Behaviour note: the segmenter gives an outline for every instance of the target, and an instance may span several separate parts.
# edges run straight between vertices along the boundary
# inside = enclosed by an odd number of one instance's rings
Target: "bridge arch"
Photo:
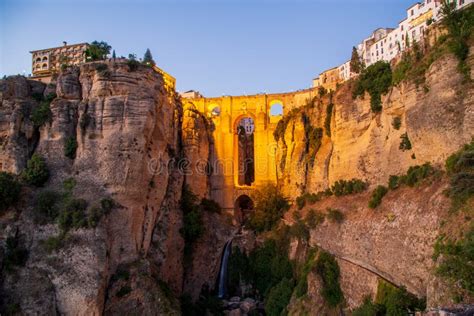
[[[233,127],[234,141],[233,147],[234,153],[234,179],[236,187],[248,186],[252,186],[255,181],[255,159],[254,155],[255,149],[255,115],[247,113],[238,116],[234,121]]]

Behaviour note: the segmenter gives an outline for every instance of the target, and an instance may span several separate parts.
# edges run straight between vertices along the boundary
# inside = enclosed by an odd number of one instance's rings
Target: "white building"
[[[367,38],[357,45],[357,50],[359,55],[366,66],[369,66],[381,60],[389,62],[396,57],[414,42],[418,42],[423,40],[425,33],[430,24],[437,22],[442,19],[441,12],[442,4],[442,0],[424,0],[409,7],[406,11],[406,18],[401,21],[395,29],[391,28],[381,28],[377,29]],[[345,81],[356,75],[350,71],[350,61],[338,66],[341,81]],[[474,0],[447,0],[455,3],[456,9],[460,9],[474,3]],[[320,78],[313,79],[313,86],[321,85]]]

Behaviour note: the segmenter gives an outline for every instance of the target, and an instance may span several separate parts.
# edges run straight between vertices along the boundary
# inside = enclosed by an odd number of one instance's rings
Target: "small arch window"
[[[42,61],[44,62],[47,61],[47,57],[45,57],[47,56],[43,57]]]
[[[47,65],[45,62],[42,66],[42,69],[47,69]]]
[[[282,116],[283,114],[283,105],[280,103],[276,103],[271,106],[270,113],[271,116]]]

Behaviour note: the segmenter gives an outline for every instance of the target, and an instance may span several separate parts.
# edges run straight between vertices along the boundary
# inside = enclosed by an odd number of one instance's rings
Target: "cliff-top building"
[[[422,41],[426,31],[432,23],[436,23],[441,20],[442,16],[441,10],[442,6],[442,0],[424,0],[411,5],[406,11],[406,17],[400,22],[396,28],[377,28],[371,35],[356,46],[359,55],[365,66],[369,66],[379,61],[383,61],[390,62],[408,48],[411,43]],[[350,70],[350,62],[347,62],[342,65],[335,68],[340,70],[338,74],[332,68],[321,73],[317,78],[313,79],[313,89],[321,86],[329,90],[334,90],[335,86],[334,82],[340,83],[348,80],[356,75]],[[451,3],[454,3],[455,9],[462,9],[474,3],[474,0],[447,0]]]
[[[31,50],[32,58],[32,69],[33,79],[47,83],[50,82],[52,75],[56,72],[60,70],[62,64],[74,65],[84,63],[86,59],[85,52],[89,44],[87,43],[68,45],[65,41],[63,46],[32,51]]]

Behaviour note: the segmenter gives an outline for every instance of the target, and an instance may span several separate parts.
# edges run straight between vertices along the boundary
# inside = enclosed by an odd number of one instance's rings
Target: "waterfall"
[[[228,267],[228,262],[231,251],[231,248],[232,240],[229,240],[225,245],[224,250],[222,256],[219,274],[218,283],[218,297],[220,298],[224,298],[227,293],[227,289]]]

